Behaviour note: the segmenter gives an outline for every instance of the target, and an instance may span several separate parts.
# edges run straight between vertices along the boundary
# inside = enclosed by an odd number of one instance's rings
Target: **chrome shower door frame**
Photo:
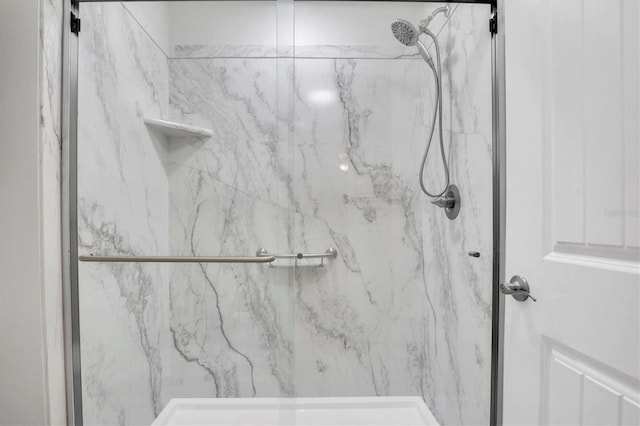
[[[82,425],[82,399],[78,278],[77,178],[78,70],[78,33],[71,32],[72,18],[78,16],[79,3],[98,0],[63,0],[63,26],[62,125],[62,162],[61,167],[62,203],[62,272],[64,325],[65,367],[67,417],[67,425]],[[490,425],[502,425],[503,345],[504,300],[499,291],[499,284],[504,281],[506,193],[505,61],[505,47],[504,20],[505,0],[452,0],[445,3],[490,4],[497,24],[492,36],[492,130],[493,241],[492,300],[491,384]],[[409,2],[444,2],[435,0],[403,0]],[[388,2],[393,0],[355,0],[360,1],[379,1]],[[106,1],[132,1],[128,0],[101,0]],[[330,1],[326,0],[306,0],[311,1]]]
[[[492,98],[492,149],[493,223],[493,256],[492,279],[492,327],[490,425],[503,425],[503,374],[504,352],[504,298],[499,291],[500,283],[504,282],[505,270],[506,197],[506,101],[505,90],[506,86],[505,65],[505,0],[497,0],[492,5]]]
[[[61,213],[62,272],[64,348],[66,391],[66,413],[68,425],[82,425],[82,399],[79,307],[78,268],[77,171],[78,85],[78,32],[71,32],[71,20],[79,14],[79,0],[64,0],[63,7],[62,85],[62,135],[61,194],[62,198]]]

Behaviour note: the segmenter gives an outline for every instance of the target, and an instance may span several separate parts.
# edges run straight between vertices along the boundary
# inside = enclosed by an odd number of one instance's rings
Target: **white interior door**
[[[639,113],[640,0],[505,0],[507,132],[507,211],[506,278],[516,274],[525,276],[537,301],[520,302],[506,295],[505,306],[504,424],[572,424],[640,425],[640,286],[639,253],[640,242]]]

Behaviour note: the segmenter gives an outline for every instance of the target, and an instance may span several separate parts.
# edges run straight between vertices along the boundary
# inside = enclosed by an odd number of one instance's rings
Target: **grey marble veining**
[[[188,59],[170,60],[170,74],[171,80],[170,105],[172,119],[213,129],[213,136],[197,146],[175,148],[171,161],[179,167],[190,167],[208,172],[224,183],[261,199],[287,206],[289,201],[286,196],[289,181],[286,145],[279,143],[277,121],[277,80],[278,64],[276,59]]]
[[[222,397],[232,397],[292,395],[291,368],[291,333],[287,330],[292,319],[286,314],[291,292],[289,271],[272,268],[261,264],[241,265],[195,265],[175,268],[171,279],[171,330],[174,337],[175,348],[182,360],[173,364],[172,376],[180,376],[184,362],[195,362],[209,373],[214,384],[211,394]],[[172,250],[175,254],[192,255],[210,254],[229,255],[253,255],[260,245],[276,252],[285,250],[281,247],[289,214],[286,210],[272,203],[260,200],[218,181],[206,172],[186,167],[175,171],[171,183],[190,190],[173,191],[171,199],[171,220]]]
[[[420,109],[398,108],[398,103],[417,104],[424,83],[423,64],[417,61],[388,61],[340,59],[305,59],[296,61],[298,102],[296,112],[295,194],[302,213],[296,223],[297,246],[308,248],[330,245],[337,247],[340,255],[328,270],[300,269],[296,271],[298,327],[296,337],[296,380],[298,393],[307,396],[421,394],[418,377],[409,360],[408,348],[422,347],[422,337],[414,328],[424,326],[421,239],[420,199],[412,182],[416,143],[426,130],[421,123]],[[324,93],[323,104],[318,106],[318,93]]]

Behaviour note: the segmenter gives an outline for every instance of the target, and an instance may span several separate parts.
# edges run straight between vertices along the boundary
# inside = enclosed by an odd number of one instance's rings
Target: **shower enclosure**
[[[496,153],[493,106],[491,17],[495,9],[489,0],[444,3],[381,1],[273,1],[217,1],[73,2],[71,20],[78,19],[70,56],[71,119],[68,169],[68,326],[73,369],[69,371],[70,413],[76,424],[150,424],[172,398],[420,396],[441,424],[489,424],[491,413],[494,317],[496,266],[495,201]],[[451,11],[435,15],[428,27],[440,42],[441,72],[442,154],[434,138],[423,176],[428,188],[445,185],[442,152],[448,162],[450,182],[459,189],[459,213],[453,221],[420,190],[421,160],[434,125],[439,93],[434,75],[417,47],[397,42],[390,25],[399,18],[416,24],[447,4]],[[432,40],[424,38],[424,47],[436,58]]]

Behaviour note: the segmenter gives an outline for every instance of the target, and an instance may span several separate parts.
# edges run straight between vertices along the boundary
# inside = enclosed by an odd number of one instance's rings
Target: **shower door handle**
[[[527,280],[523,277],[519,275],[514,275],[511,279],[509,283],[505,284],[505,283],[500,284],[500,291],[504,294],[513,296],[518,302],[523,302],[530,298],[535,302],[538,300],[529,293],[530,289]]]

